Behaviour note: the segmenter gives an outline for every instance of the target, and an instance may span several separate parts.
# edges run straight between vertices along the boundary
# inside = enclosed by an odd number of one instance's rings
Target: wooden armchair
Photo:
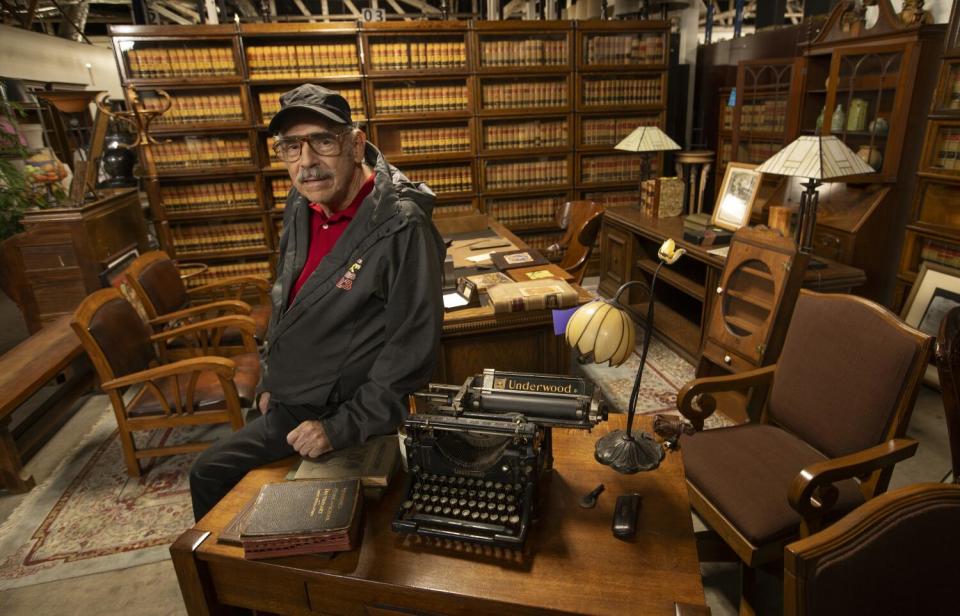
[[[960,575],[960,524],[960,486],[953,484],[918,484],[881,495],[846,516],[827,529],[786,546],[784,557],[784,616],[846,616],[852,614],[888,615],[919,614],[948,614],[957,612],[955,584]]]
[[[697,379],[684,386],[678,394],[678,407],[699,431],[716,406],[714,395],[727,390],[755,388],[763,400],[760,421],[683,436],[680,440],[692,507],[741,561],[741,614],[752,613],[754,567],[780,561],[784,545],[798,535],[805,536],[885,490],[895,463],[914,454],[918,443],[903,439],[933,340],[905,325],[883,307],[859,297],[801,290],[778,363],[734,375]],[[701,558],[707,560],[708,543],[702,542]]]
[[[127,269],[127,280],[141,301],[155,332],[171,326],[233,314],[249,315],[255,323],[255,337],[259,342],[264,339],[271,313],[269,297],[270,284],[264,279],[253,276],[235,276],[188,290],[175,263],[164,251],[152,251],[139,256]],[[259,304],[254,308],[240,298],[252,291],[259,296]],[[229,331],[224,332],[225,342],[237,344],[241,337],[239,331]],[[215,301],[202,301],[211,297],[220,297]]]
[[[574,277],[574,281],[578,284],[582,283],[588,262],[598,235],[604,210],[602,206],[592,201],[572,201],[564,204],[558,209],[556,218],[559,227],[565,230],[565,234],[561,240],[547,249],[547,253],[558,253],[565,248],[566,250],[559,266],[565,270]]]
[[[155,448],[137,449],[133,436],[133,432],[192,425],[229,423],[234,431],[243,426],[242,408],[252,405],[260,373],[259,357],[253,337],[254,322],[247,316],[227,316],[200,323],[194,323],[153,334],[132,306],[114,287],[97,291],[85,298],[76,311],[71,324],[98,373],[101,388],[109,397],[117,419],[121,442],[129,474],[137,478],[141,473],[139,459],[199,451],[210,445],[208,441],[187,443]],[[197,342],[191,348],[196,356],[169,363],[163,362],[155,347],[175,338]],[[226,328],[241,332],[245,352],[228,358],[200,353],[219,353],[216,341]],[[126,401],[122,391],[131,386],[140,386],[139,390]]]
[[[952,481],[960,484],[960,307],[955,307],[949,311],[942,321],[940,326],[936,349],[937,367],[943,402],[951,454]]]

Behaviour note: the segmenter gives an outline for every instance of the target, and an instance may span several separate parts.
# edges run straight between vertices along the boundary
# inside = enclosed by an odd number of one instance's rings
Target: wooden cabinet
[[[925,138],[917,175],[919,179],[914,192],[910,219],[906,230],[897,278],[896,306],[900,307],[908,294],[922,265],[928,262],[960,269],[960,168],[960,41],[957,34],[960,29],[960,11],[955,3],[940,67],[938,83],[926,124]]]
[[[25,231],[16,238],[16,250],[19,254],[13,273],[21,307],[29,330],[34,333],[46,324],[73,311],[84,297],[102,286],[99,276],[109,263],[134,248],[142,252],[148,249],[145,222],[136,190],[126,190],[76,208],[56,208],[27,211],[22,220]]]
[[[210,262],[212,271],[273,274],[283,204],[291,185],[285,169],[273,156],[266,126],[279,109],[279,95],[303,83],[317,83],[339,91],[350,103],[355,120],[390,161],[412,179],[428,183],[437,195],[436,218],[484,211],[500,217],[535,247],[545,248],[563,235],[554,222],[556,207],[572,199],[593,199],[612,206],[638,202],[639,157],[615,152],[612,147],[639,125],[665,126],[668,22],[658,21],[448,21],[359,24],[252,24],[212,26],[115,26],[110,29],[122,82],[134,87],[146,107],[159,107],[161,87],[173,98],[173,108],[152,125],[157,143],[143,149],[144,176],[162,247],[174,256]],[[661,155],[651,162],[655,173],[663,166]]]

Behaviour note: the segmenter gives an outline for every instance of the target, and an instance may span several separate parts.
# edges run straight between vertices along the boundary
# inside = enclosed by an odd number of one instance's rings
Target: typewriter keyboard
[[[433,474],[423,474],[412,479],[406,498],[401,504],[396,520],[412,527],[397,530],[410,530],[427,535],[438,535],[450,538],[484,542],[512,547],[522,541],[529,516],[525,485],[521,483],[505,483],[487,479]]]

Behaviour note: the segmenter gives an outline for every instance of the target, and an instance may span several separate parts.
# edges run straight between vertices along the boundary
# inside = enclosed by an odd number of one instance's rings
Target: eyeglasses
[[[298,161],[302,155],[303,143],[307,143],[312,151],[319,156],[338,156],[342,150],[342,138],[350,131],[344,131],[337,133],[323,132],[311,134],[304,136],[278,138],[272,147],[279,161],[291,163]]]

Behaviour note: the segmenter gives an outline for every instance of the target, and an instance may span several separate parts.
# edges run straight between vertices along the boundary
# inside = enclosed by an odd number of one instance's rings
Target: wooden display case
[[[913,194],[911,214],[904,237],[897,276],[895,307],[900,307],[909,294],[917,275],[924,263],[938,264],[960,269],[960,164],[960,41],[957,34],[960,29],[960,10],[955,3],[947,33],[939,74],[939,78],[927,122],[916,188]]]

